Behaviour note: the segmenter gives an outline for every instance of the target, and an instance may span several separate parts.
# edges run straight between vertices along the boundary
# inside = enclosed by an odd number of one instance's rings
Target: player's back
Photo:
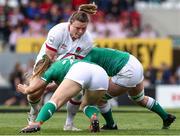
[[[119,72],[125,65],[128,62],[130,54],[126,52],[116,50],[108,48],[100,48],[94,47],[90,52],[84,59],[85,60],[93,62],[99,65],[104,68],[109,76],[113,76]]]

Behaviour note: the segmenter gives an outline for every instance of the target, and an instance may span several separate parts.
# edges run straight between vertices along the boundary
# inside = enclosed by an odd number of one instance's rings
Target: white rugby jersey
[[[69,22],[64,22],[66,23],[61,23],[56,25],[52,28],[51,28],[49,32],[46,40],[43,44],[39,53],[36,60],[36,63],[40,60],[45,53],[46,49],[47,48],[53,51],[57,52],[57,59],[61,59],[72,55],[76,56],[77,59],[81,59],[87,55],[92,48],[93,44],[93,40],[90,35],[89,32],[86,31],[80,38],[73,41],[70,35],[69,30]]]

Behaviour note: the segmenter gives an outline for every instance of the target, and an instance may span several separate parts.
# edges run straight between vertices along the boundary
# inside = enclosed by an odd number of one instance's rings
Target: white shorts
[[[80,84],[80,86],[81,84],[83,89],[87,89],[91,91],[98,90],[108,90],[109,78],[107,74],[104,69],[97,65],[84,62],[78,62],[72,66],[68,72],[65,77],[66,79],[70,79]]]
[[[139,60],[132,55],[130,55],[129,61],[127,63],[116,75],[112,77],[112,82],[121,86],[126,87],[136,87],[136,85],[140,83],[144,79],[143,70],[142,64],[139,61]]]

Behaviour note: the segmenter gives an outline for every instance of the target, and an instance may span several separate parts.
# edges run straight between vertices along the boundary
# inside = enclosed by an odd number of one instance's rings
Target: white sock
[[[66,121],[66,125],[73,124],[73,121],[75,116],[79,109],[80,105],[81,104],[72,104],[69,100],[67,103],[66,109],[67,107],[67,114]]]
[[[31,102],[29,102],[30,108],[30,114],[35,115],[33,114],[38,114],[40,107],[39,102],[41,101],[39,100],[33,103]]]
[[[153,106],[155,102],[156,101],[152,98],[150,97],[148,97],[148,101],[146,105],[147,108],[151,110],[151,109]]]
[[[101,113],[107,113],[110,109],[111,111],[111,106],[109,102],[107,101],[108,102],[101,106],[98,106],[99,109]]]

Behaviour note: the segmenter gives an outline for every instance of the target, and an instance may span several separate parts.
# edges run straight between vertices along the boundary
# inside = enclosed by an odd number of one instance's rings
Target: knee
[[[130,99],[137,104],[141,106],[146,106],[146,105],[148,101],[148,97],[144,95],[144,91],[141,91],[138,95],[134,96],[132,96],[128,95],[129,99]]]
[[[142,100],[137,102],[137,104],[141,106],[146,107],[146,106],[148,102],[148,97],[146,96],[144,96]]]
[[[141,106],[151,108],[154,102],[154,99],[148,96],[143,96],[145,97],[141,97],[143,98],[139,101],[133,100],[134,102]]]

